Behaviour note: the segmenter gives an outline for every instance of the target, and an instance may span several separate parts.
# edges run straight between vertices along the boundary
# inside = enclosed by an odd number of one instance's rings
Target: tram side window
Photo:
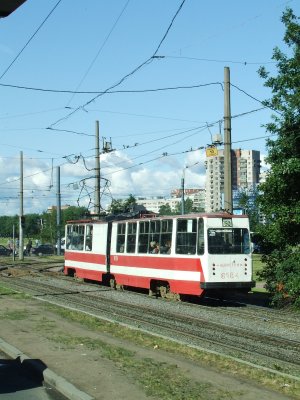
[[[196,254],[196,247],[197,225],[197,219],[178,219],[177,224],[176,248],[176,254]]]
[[[203,218],[200,218],[198,222],[198,248],[197,252],[199,255],[203,255],[204,253],[205,246],[204,241],[204,225]]]
[[[72,234],[73,229],[73,225],[67,225],[66,236],[66,249],[70,249]]]
[[[71,250],[80,250],[82,251],[84,247],[84,225],[69,225],[67,229],[67,248]]]
[[[147,253],[148,249],[149,241],[149,221],[141,221],[139,224],[139,228],[138,247],[138,252],[141,253]]]
[[[169,219],[165,220],[161,220],[161,233],[159,242],[160,244],[160,253],[165,254],[170,254],[171,252],[171,247],[172,243],[171,242],[172,238],[172,234],[173,220],[167,220]]]
[[[91,225],[86,225],[86,230],[85,235],[86,233],[85,242],[85,249],[88,251],[92,251],[93,235],[93,226]]]
[[[126,249],[128,253],[135,253],[136,241],[136,230],[137,224],[135,223],[128,223],[127,232],[127,247]]]
[[[123,253],[125,248],[125,236],[126,224],[124,223],[119,223],[117,229],[117,239],[116,252],[118,252]]]
[[[160,250],[160,244],[161,246],[160,239],[161,221],[159,220],[153,220],[155,221],[150,221],[150,226],[149,243],[148,253],[158,254]]]

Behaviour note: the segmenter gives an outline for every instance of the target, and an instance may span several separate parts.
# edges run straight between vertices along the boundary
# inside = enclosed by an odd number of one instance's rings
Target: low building
[[[182,201],[182,189],[174,189],[171,193],[171,197],[153,197],[149,198],[139,197],[136,200],[137,204],[143,205],[147,210],[158,214],[161,206],[169,205],[172,211],[174,211]],[[204,210],[205,204],[205,189],[201,189],[185,189],[184,194],[184,199],[191,199],[195,208],[199,210]]]

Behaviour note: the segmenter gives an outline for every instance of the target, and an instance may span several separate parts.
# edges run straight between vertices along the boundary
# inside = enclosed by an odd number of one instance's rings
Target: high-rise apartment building
[[[235,190],[242,188],[246,189],[254,186],[259,183],[260,165],[260,152],[255,150],[244,150],[239,149],[231,151],[232,179],[232,189]],[[223,208],[224,188],[224,150],[220,149],[217,156],[206,157],[205,166],[206,164],[206,191],[205,212],[212,212],[217,211]]]

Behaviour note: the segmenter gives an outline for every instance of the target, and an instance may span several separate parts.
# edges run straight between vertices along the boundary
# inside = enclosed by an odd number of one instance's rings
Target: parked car
[[[5,247],[6,246],[0,245],[0,255],[3,256],[8,256],[12,254],[12,250]]]
[[[36,247],[32,247],[31,252],[32,255],[51,255],[55,254],[55,247],[50,244],[43,244]]]
[[[64,237],[62,238],[61,239],[61,244],[60,248],[61,250],[61,254],[63,255],[65,251],[65,237]],[[55,247],[56,248],[56,252],[57,252],[58,244],[56,244]]]

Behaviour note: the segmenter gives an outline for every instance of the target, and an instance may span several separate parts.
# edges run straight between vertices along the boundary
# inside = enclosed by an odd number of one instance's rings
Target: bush
[[[289,246],[283,251],[276,250],[268,255],[263,256],[263,261],[266,263],[264,269],[258,273],[259,277],[266,280],[266,289],[272,294],[272,303],[275,305],[280,307],[289,304],[293,304],[295,307],[300,308],[300,251],[299,247],[295,248]]]

